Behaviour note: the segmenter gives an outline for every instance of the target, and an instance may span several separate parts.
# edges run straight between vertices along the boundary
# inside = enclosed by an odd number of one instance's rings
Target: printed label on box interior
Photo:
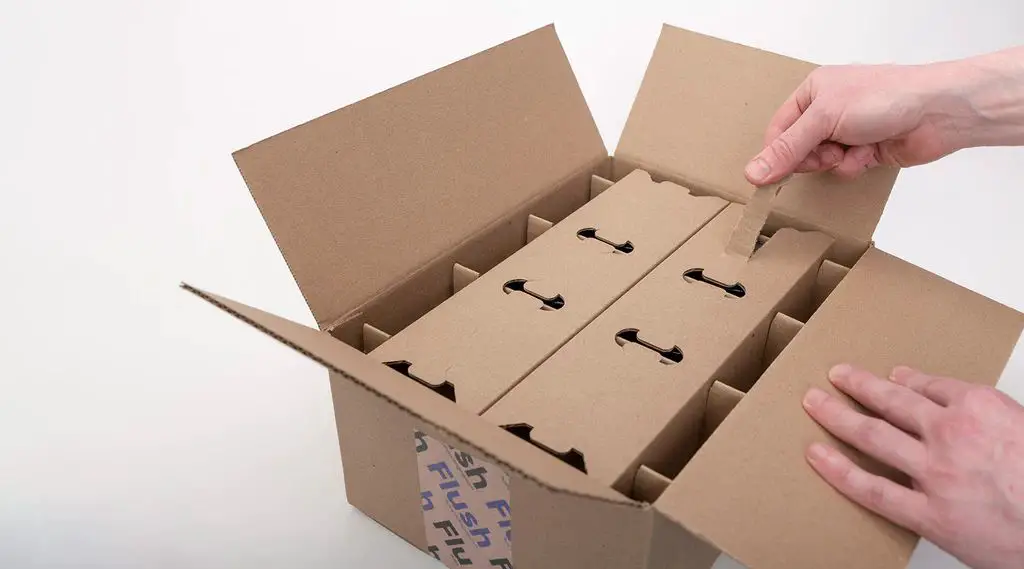
[[[508,476],[499,468],[487,462],[479,460],[419,431],[414,431],[422,507],[429,553],[450,568],[477,567],[512,569],[511,544],[511,512]]]

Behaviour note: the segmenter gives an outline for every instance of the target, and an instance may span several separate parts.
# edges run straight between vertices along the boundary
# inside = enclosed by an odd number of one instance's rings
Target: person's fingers
[[[817,473],[835,489],[856,503],[881,516],[915,533],[921,533],[928,515],[928,499],[924,494],[907,488],[885,478],[866,472],[836,450],[824,444],[814,443],[807,449],[807,460]]]
[[[822,170],[822,163],[820,157],[815,152],[811,152],[796,168],[795,173],[810,173],[817,172]]]
[[[829,142],[824,142],[816,148],[799,164],[795,170],[798,173],[810,173],[827,171],[832,169],[842,162],[844,152],[841,146],[837,144]]]
[[[811,417],[834,436],[866,454],[917,479],[922,475],[927,465],[927,456],[924,444],[884,420],[868,417],[854,410],[837,398],[829,396],[825,391],[813,387],[807,393],[803,401],[803,406]]]
[[[845,178],[853,179],[859,176],[866,170],[879,164],[874,146],[854,146],[846,151],[840,164],[834,169],[835,173]]]
[[[893,382],[916,392],[940,405],[947,406],[960,399],[971,389],[971,384],[950,378],[934,377],[909,367],[903,366],[898,366],[891,371],[890,378]]]
[[[811,104],[812,96],[809,77],[803,81],[787,98],[774,114],[770,120],[766,130],[763,144],[766,148],[777,138],[792,126]]]
[[[935,415],[941,408],[929,399],[914,391],[891,381],[884,380],[867,371],[844,363],[833,367],[828,374],[829,380],[839,389],[867,408],[903,430],[916,435],[921,435],[930,423],[934,421]]]
[[[820,158],[822,165],[822,169],[829,170],[834,168],[841,164],[845,155],[845,151],[842,146],[833,142],[826,141],[819,145],[815,152]]]
[[[831,129],[826,114],[814,108],[813,103],[790,127],[768,144],[745,168],[745,174],[749,182],[758,186],[776,182],[793,173],[803,160],[822,142],[827,138]]]

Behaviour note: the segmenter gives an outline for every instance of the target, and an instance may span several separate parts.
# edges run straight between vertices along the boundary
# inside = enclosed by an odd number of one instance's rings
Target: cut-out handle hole
[[[561,453],[542,443],[533,439],[531,434],[534,426],[524,423],[502,425],[503,429],[519,438],[532,444],[538,448],[582,472],[587,473],[584,456],[582,452],[575,448],[571,448],[567,451]]]
[[[542,302],[541,309],[548,310],[559,310],[565,306],[565,299],[560,293],[552,297],[546,297],[530,290],[526,286],[528,280],[522,279],[513,279],[506,282],[503,286],[503,291],[507,294],[511,294],[515,292],[526,294]]]
[[[683,354],[681,349],[676,345],[667,349],[659,347],[639,337],[639,331],[635,328],[629,328],[618,332],[615,336],[616,343],[621,346],[631,343],[639,345],[658,354],[660,358],[661,363],[668,365],[680,363],[683,359]]]
[[[610,246],[614,250],[626,254],[633,252],[634,247],[630,240],[620,243],[616,243],[603,237],[598,235],[598,230],[595,228],[582,228],[577,233],[577,237],[581,239],[592,239]]]
[[[722,290],[732,297],[741,298],[745,296],[746,292],[745,287],[740,283],[726,284],[706,276],[702,268],[696,268],[685,271],[683,275],[684,279],[702,282],[709,285],[714,286]]]
[[[440,384],[433,384],[413,374],[410,369],[412,365],[411,362],[404,360],[393,361],[385,362],[384,365],[413,380],[453,402],[456,402],[455,387],[451,382],[445,381]]]

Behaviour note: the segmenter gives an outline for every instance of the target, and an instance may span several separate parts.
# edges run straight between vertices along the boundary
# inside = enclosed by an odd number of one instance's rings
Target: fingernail
[[[890,372],[890,380],[899,383],[905,381],[917,373],[915,369],[905,366],[897,366]]]
[[[808,449],[807,456],[810,461],[816,463],[823,463],[829,461],[829,452],[825,445],[818,443],[813,443]]]
[[[762,157],[757,157],[749,162],[745,168],[745,173],[748,178],[756,182],[760,182],[766,179],[770,173],[770,168],[766,161]]]
[[[829,396],[823,390],[812,387],[805,395],[803,402],[804,407],[809,409],[820,405]]]
[[[833,382],[833,383],[845,380],[849,377],[852,371],[852,367],[848,364],[843,363],[834,366],[829,370],[828,375],[829,380]]]

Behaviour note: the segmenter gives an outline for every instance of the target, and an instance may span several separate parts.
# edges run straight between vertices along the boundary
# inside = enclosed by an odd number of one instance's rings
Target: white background
[[[313,321],[230,157],[232,150],[553,21],[609,147],[613,150],[663,21],[820,63],[932,61],[1024,43],[1024,4],[1017,0],[687,2],[555,5],[551,2],[261,2],[3,1],[0,10],[0,317],[0,567],[202,567],[434,567],[432,561],[346,505],[327,378],[319,368],[176,289],[182,279],[313,326]],[[980,149],[902,173],[876,235],[879,247],[1022,311],[1020,211],[1024,209],[1024,150]],[[1024,398],[1024,364],[1019,357],[1000,387]],[[914,567],[935,566],[936,551],[927,548]]]

